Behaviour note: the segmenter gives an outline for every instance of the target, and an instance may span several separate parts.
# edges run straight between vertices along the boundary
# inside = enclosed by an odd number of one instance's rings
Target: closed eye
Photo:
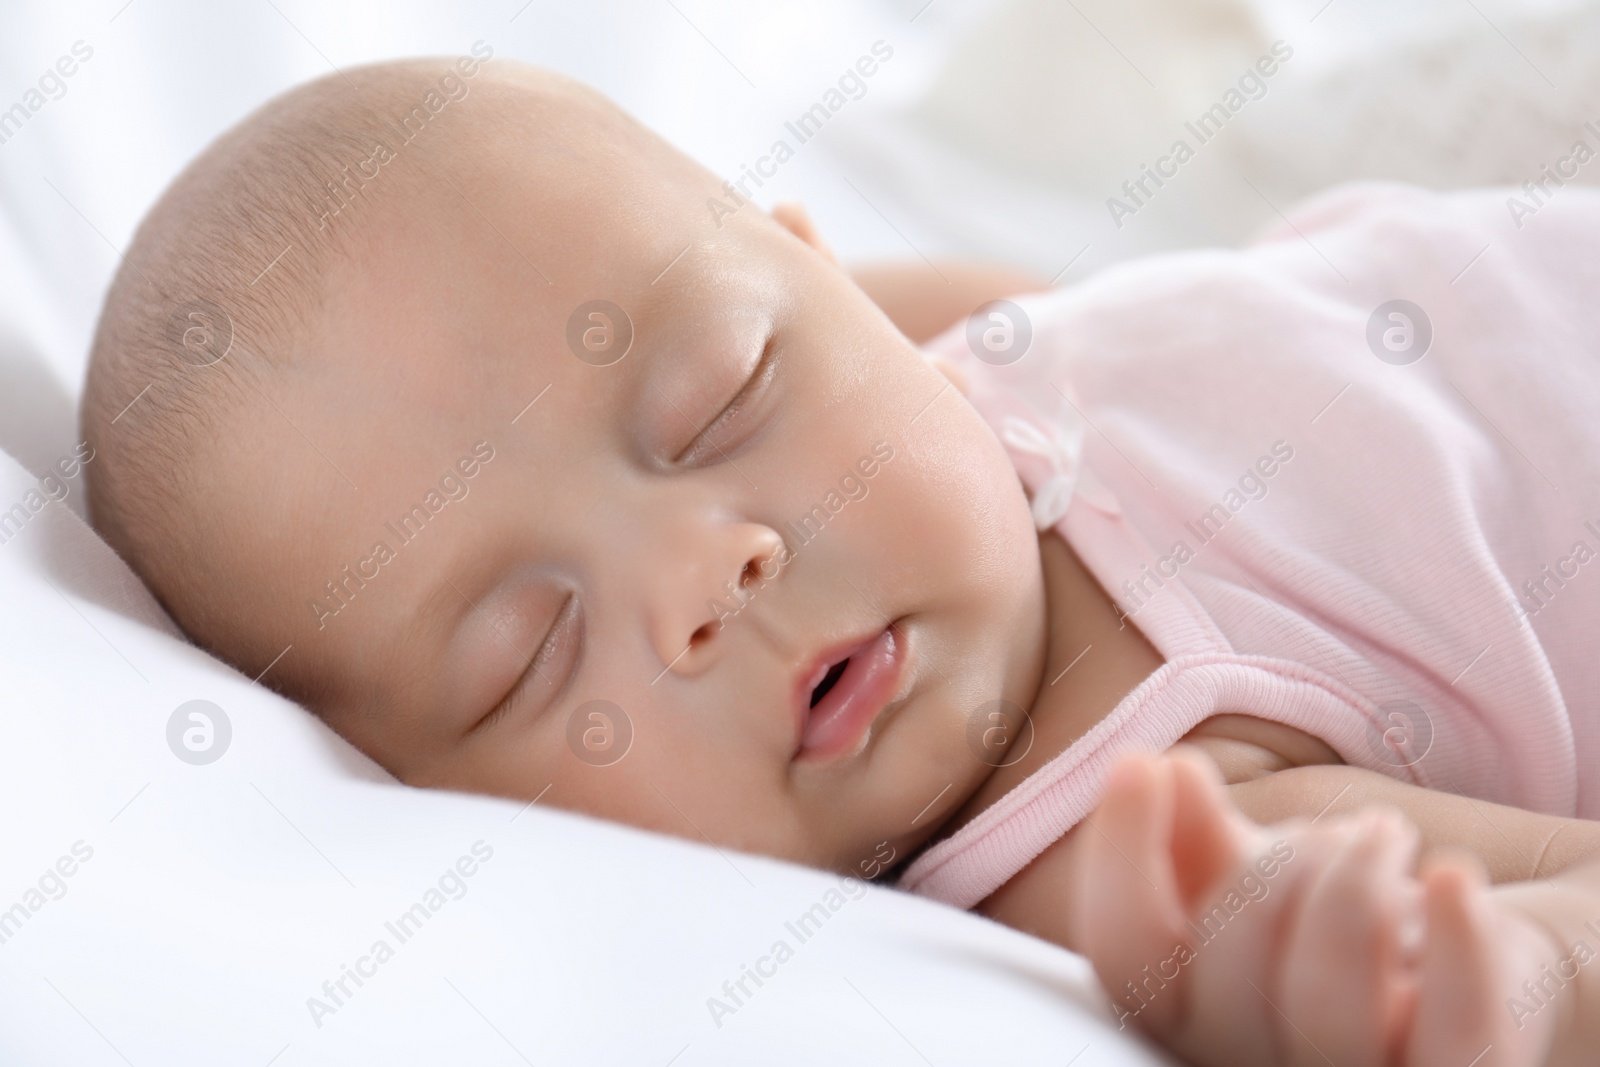
[[[492,728],[513,712],[522,710],[530,701],[540,700],[538,707],[548,706],[564,692],[577,672],[577,661],[583,637],[582,619],[577,595],[569,596],[525,670],[495,707],[468,729],[467,735],[477,734]],[[542,698],[532,691],[539,688],[547,690],[547,695]]]
[[[741,414],[757,400],[773,377],[778,363],[774,338],[769,337],[759,360],[749,377],[730,401],[673,461],[692,466],[713,456],[721,456],[725,449],[734,448],[737,443],[717,442],[718,435],[736,422]]]

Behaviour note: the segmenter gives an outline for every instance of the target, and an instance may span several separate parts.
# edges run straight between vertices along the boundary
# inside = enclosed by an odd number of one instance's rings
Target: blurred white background
[[[182,165],[215,136],[276,92],[334,69],[401,54],[463,54],[480,38],[501,55],[555,67],[594,85],[717,173],[736,178],[806,109],[879,40],[894,56],[758,194],[759,204],[801,198],[843,258],[963,256],[1012,261],[1065,285],[1116,259],[1157,250],[1243,241],[1295,199],[1348,177],[1388,177],[1440,187],[1526,182],[1584,138],[1599,150],[1600,107],[1600,4],[1590,0],[975,0],[809,0],[805,4],[714,0],[476,0],[447,5],[408,0],[93,0],[10,0],[0,18],[0,111],[27,103],[41,76],[80,41],[93,56],[16,126],[0,130],[0,286],[24,295],[29,321],[12,323],[49,366],[10,367],[0,385],[0,422],[18,455],[60,453],[103,290],[140,217]],[[1106,202],[1181,137],[1198,146],[1184,125],[1216,103],[1276,41],[1293,56],[1136,214],[1114,220]],[[49,445],[25,446],[14,427],[24,421],[51,426]]]

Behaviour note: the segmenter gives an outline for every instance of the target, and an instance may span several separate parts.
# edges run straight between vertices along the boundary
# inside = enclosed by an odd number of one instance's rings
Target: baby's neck
[[[936,832],[934,840],[950,835],[996,801],[1104,719],[1120,701],[1166,661],[1116,605],[1067,544],[1052,530],[1039,535],[1047,603],[1048,643],[1045,668],[1029,715],[1033,731],[1031,747],[1019,760],[1012,749],[1004,758],[1010,765],[997,767],[963,806]],[[1025,726],[1014,744],[1026,744],[1029,736]]]

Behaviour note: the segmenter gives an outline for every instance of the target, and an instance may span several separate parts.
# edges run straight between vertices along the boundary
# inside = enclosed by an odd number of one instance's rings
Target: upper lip
[[[795,680],[793,705],[795,712],[795,749],[797,753],[801,745],[811,708],[811,694],[833,665],[860,652],[877,640],[887,627],[881,626],[872,631],[828,646],[805,661]]]

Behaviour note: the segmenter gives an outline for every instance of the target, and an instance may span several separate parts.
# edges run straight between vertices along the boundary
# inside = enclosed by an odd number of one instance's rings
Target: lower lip
[[[828,759],[855,750],[872,723],[893,697],[898,687],[905,656],[904,640],[887,627],[877,638],[851,654],[845,671],[817,705],[809,709],[798,755],[811,759]]]

